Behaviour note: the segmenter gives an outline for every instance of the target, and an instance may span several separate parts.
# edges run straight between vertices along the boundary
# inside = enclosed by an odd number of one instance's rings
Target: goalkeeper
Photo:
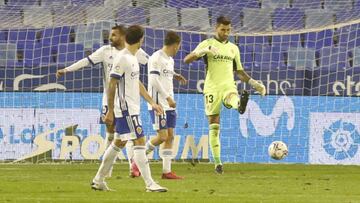
[[[245,113],[249,95],[247,91],[243,91],[240,97],[234,80],[234,72],[235,70],[241,81],[248,83],[258,92],[263,96],[266,94],[265,86],[253,79],[244,71],[240,61],[240,55],[239,48],[234,44],[228,41],[228,39],[231,29],[231,21],[226,17],[220,16],[217,20],[215,37],[203,41],[197,46],[193,52],[187,55],[183,60],[186,64],[203,57],[206,65],[206,75],[204,87],[205,112],[208,118],[209,126],[209,141],[212,154],[215,164],[215,172],[219,174],[223,174],[223,166],[221,161],[220,128],[220,120],[221,104],[228,108],[237,109],[240,114]]]

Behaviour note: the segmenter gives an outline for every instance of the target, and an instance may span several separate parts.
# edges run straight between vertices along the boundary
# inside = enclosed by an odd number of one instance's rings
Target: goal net
[[[174,58],[176,71],[188,79],[189,83],[185,87],[174,82],[178,117],[174,145],[175,159],[212,159],[208,144],[208,124],[204,109],[202,90],[206,72],[204,63],[201,59],[188,65],[182,61],[201,41],[213,36],[217,17],[221,15],[229,17],[232,22],[232,33],[229,40],[240,48],[242,66],[253,78],[262,82],[267,89],[267,97],[261,97],[248,86],[237,79],[238,89],[250,90],[251,96],[246,113],[240,116],[236,111],[223,109],[221,115],[221,133],[222,159],[226,162],[273,162],[266,152],[271,141],[280,140],[288,144],[289,154],[285,159],[275,162],[329,164],[360,164],[360,28],[360,1],[356,0],[213,0],[184,1],[174,0],[28,0],[0,0],[0,161],[12,161],[95,160],[101,158],[104,148],[105,126],[98,124],[103,90],[101,64],[89,67],[70,73],[59,79],[55,77],[56,70],[64,68],[89,55],[102,46],[109,44],[109,33],[115,24],[139,24],[145,26],[145,41],[142,48],[150,55],[162,47],[165,34],[168,29],[177,31],[182,40],[180,50]],[[142,101],[142,123],[147,136],[155,136],[144,101]],[[141,66],[141,80],[147,85],[147,66]],[[156,150],[149,158],[159,159]],[[125,153],[120,153],[119,158],[126,158]]]

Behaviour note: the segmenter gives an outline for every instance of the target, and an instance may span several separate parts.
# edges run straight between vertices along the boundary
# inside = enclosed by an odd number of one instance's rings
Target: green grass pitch
[[[98,168],[99,163],[74,164],[0,164],[0,202],[36,202],[43,203],[56,202],[60,203],[69,202],[99,203],[106,202],[262,202],[280,202],[293,203],[298,202],[351,203],[360,202],[360,166],[354,166],[301,165],[293,164],[288,165],[280,164],[225,164],[223,175],[214,174],[214,168],[212,164],[201,163],[194,166],[188,163],[175,163],[172,168],[179,175],[185,176],[185,180],[163,180],[159,178],[161,174],[161,163],[150,163],[154,179],[170,190],[166,193],[146,193],[144,183],[141,178],[128,178],[128,164],[116,164],[114,168],[113,177],[107,181],[110,188],[115,189],[115,192],[109,192],[91,191],[90,183]]]

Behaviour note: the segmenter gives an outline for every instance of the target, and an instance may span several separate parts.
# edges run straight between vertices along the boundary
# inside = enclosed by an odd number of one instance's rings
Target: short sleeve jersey
[[[206,69],[206,75],[204,87],[204,93],[215,91],[219,91],[230,86],[234,86],[234,75],[233,70],[243,70],[240,59],[240,52],[238,47],[234,44],[228,41],[224,42],[221,42],[214,38],[210,38],[201,42],[196,48],[195,50],[199,50],[209,46],[213,46],[217,48],[219,53],[217,55],[209,54],[205,55],[204,59],[207,66]]]

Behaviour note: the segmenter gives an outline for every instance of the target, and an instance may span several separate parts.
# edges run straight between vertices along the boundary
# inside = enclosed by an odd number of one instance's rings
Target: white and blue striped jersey
[[[113,66],[114,58],[115,58],[120,54],[121,50],[117,49],[117,48],[110,45],[106,45],[101,47],[93,53],[87,57],[87,58],[92,65],[99,64],[97,63],[102,63],[103,69],[103,101],[102,99],[103,106],[107,106],[107,96],[106,94],[108,85],[109,77],[111,71]],[[137,60],[138,58],[138,63],[145,65],[147,62],[149,57],[143,49],[139,49],[137,53],[136,54]]]
[[[116,90],[114,105],[114,112],[116,118],[121,118],[130,115],[140,115],[140,104],[139,77],[140,73],[138,59],[129,50],[125,48],[119,54],[114,60],[114,64],[112,69],[110,73],[110,77],[115,78],[119,80]]]
[[[174,108],[170,107],[166,99],[167,96],[174,98],[173,84],[174,68],[174,62],[173,58],[169,56],[161,49],[153,53],[154,54],[149,58],[148,65],[148,91],[151,96],[156,103],[161,105],[165,111],[170,110],[174,110]],[[158,78],[159,85],[153,84],[153,76]],[[150,111],[152,109],[150,105],[147,106]]]

